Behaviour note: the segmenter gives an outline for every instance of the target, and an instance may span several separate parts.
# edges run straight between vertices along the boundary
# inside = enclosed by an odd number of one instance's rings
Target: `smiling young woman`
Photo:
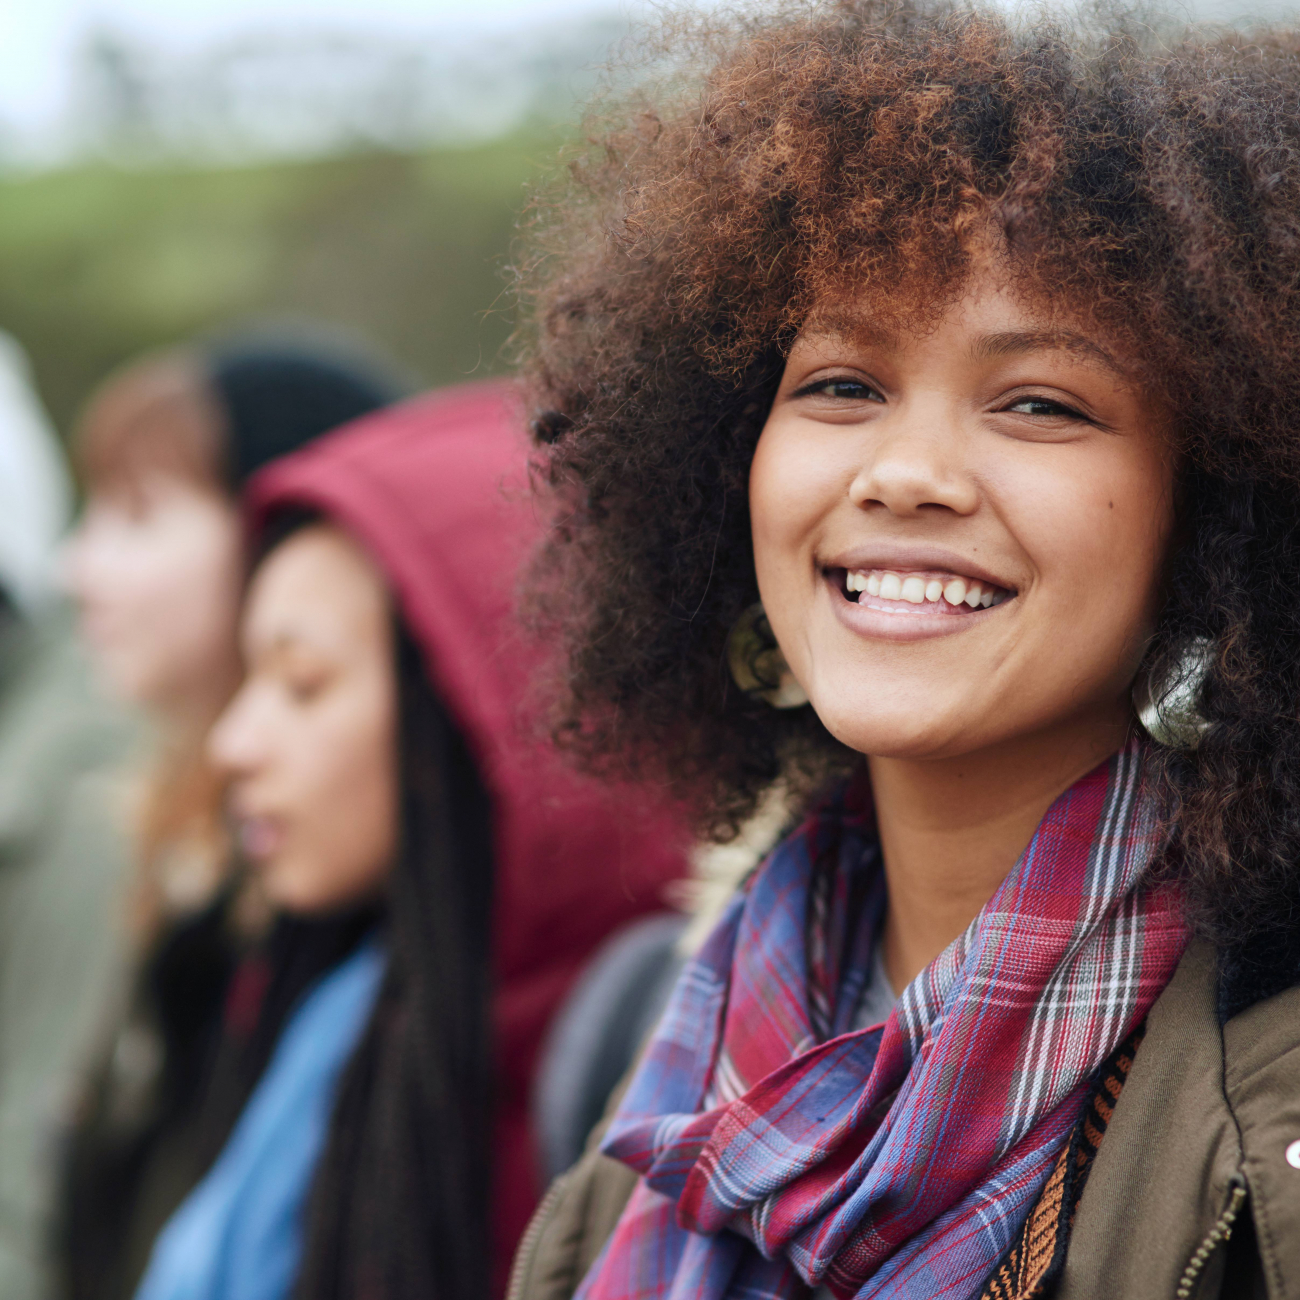
[[[642,765],[695,790],[705,820],[727,834],[777,779],[806,800],[807,818],[746,882],[685,974],[596,1151],[554,1190],[517,1263],[515,1297],[611,1300],[837,1297],[1276,1296],[1300,1284],[1300,932],[1292,921],[1300,850],[1300,566],[1295,357],[1300,350],[1300,85],[1291,33],[1140,40],[1122,18],[1107,33],[927,5],[845,0],[670,31],[676,90],[635,102],[571,168],[571,188],[536,207],[537,270],[527,282],[540,476],[555,512],[533,581],[535,618],[568,658],[559,732],[591,762]]]

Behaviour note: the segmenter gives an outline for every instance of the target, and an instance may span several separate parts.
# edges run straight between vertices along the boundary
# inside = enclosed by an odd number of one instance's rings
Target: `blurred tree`
[[[526,183],[557,143],[540,133],[475,146],[224,169],[121,169],[98,164],[22,178],[0,178],[0,327],[12,331],[30,351],[42,393],[65,432],[88,391],[108,369],[144,349],[254,320],[299,317],[358,331],[387,351],[421,381],[434,384],[494,372],[510,324],[502,302],[503,266]]]
[[[88,119],[92,143],[102,149],[110,145],[127,154],[143,153],[155,145],[155,117],[150,86],[138,51],[111,31],[105,30],[90,36],[83,54],[84,111]]]

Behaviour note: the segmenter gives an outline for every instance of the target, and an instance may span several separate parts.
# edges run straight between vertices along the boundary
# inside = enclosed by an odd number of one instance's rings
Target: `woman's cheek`
[[[797,421],[773,418],[765,428],[757,446],[750,473],[750,505],[755,557],[760,586],[778,581],[779,573],[795,579],[807,569],[816,529],[852,479],[827,454],[827,448]]]
[[[1057,644],[1064,669],[1071,658],[1080,681],[1105,679],[1109,690],[1129,683],[1154,624],[1156,594],[1168,531],[1160,504],[1165,493],[1164,479],[1139,457],[1086,457],[1062,457],[1058,473],[1029,472],[1005,475],[997,490],[1008,525],[1033,563],[1039,588],[1037,605],[1043,621],[1038,635]]]
[[[336,713],[313,739],[313,751],[322,761],[310,783],[312,796],[304,828],[309,845],[304,845],[321,875],[316,887],[318,905],[339,905],[371,894],[387,873],[396,845],[397,795],[395,726],[386,684],[376,683],[374,689],[356,692],[357,698],[340,698]]]

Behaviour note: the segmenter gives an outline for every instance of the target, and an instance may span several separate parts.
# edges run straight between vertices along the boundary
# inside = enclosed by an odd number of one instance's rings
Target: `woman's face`
[[[1128,691],[1157,613],[1161,572],[1173,524],[1171,459],[1162,436],[1162,419],[1097,336],[1022,306],[986,274],[924,336],[807,331],[794,346],[751,468],[750,493],[758,583],[767,614],[787,660],[825,725],[839,740],[867,755],[919,759],[953,757],[1061,726],[1123,729],[1129,715]]]
[[[377,895],[390,867],[396,846],[397,790],[395,679],[389,602],[383,578],[364,551],[345,534],[328,526],[312,526],[294,534],[271,553],[254,574],[240,632],[248,676],[210,735],[209,756],[230,778],[231,805],[245,855],[260,873],[268,899],[283,910],[305,914],[328,912]]]
[[[92,493],[64,556],[66,582],[79,607],[82,630],[111,690],[124,700],[162,712],[211,717],[237,679],[236,625],[242,577],[242,541],[237,507],[226,495],[199,486],[178,475],[162,472],[144,476],[128,489]]]

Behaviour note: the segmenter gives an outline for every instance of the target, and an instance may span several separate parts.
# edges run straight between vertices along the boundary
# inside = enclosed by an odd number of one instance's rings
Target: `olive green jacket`
[[[1221,1028],[1216,1009],[1216,960],[1207,944],[1194,943],[1148,1017],[1148,1028],[1089,1175],[1071,1232],[1063,1277],[1048,1294],[1074,1300],[1300,1300],[1300,985],[1276,994],[1229,1019]],[[584,1158],[551,1186],[518,1252],[508,1300],[568,1300],[605,1243],[637,1180],[631,1170],[599,1153],[595,1134]]]

